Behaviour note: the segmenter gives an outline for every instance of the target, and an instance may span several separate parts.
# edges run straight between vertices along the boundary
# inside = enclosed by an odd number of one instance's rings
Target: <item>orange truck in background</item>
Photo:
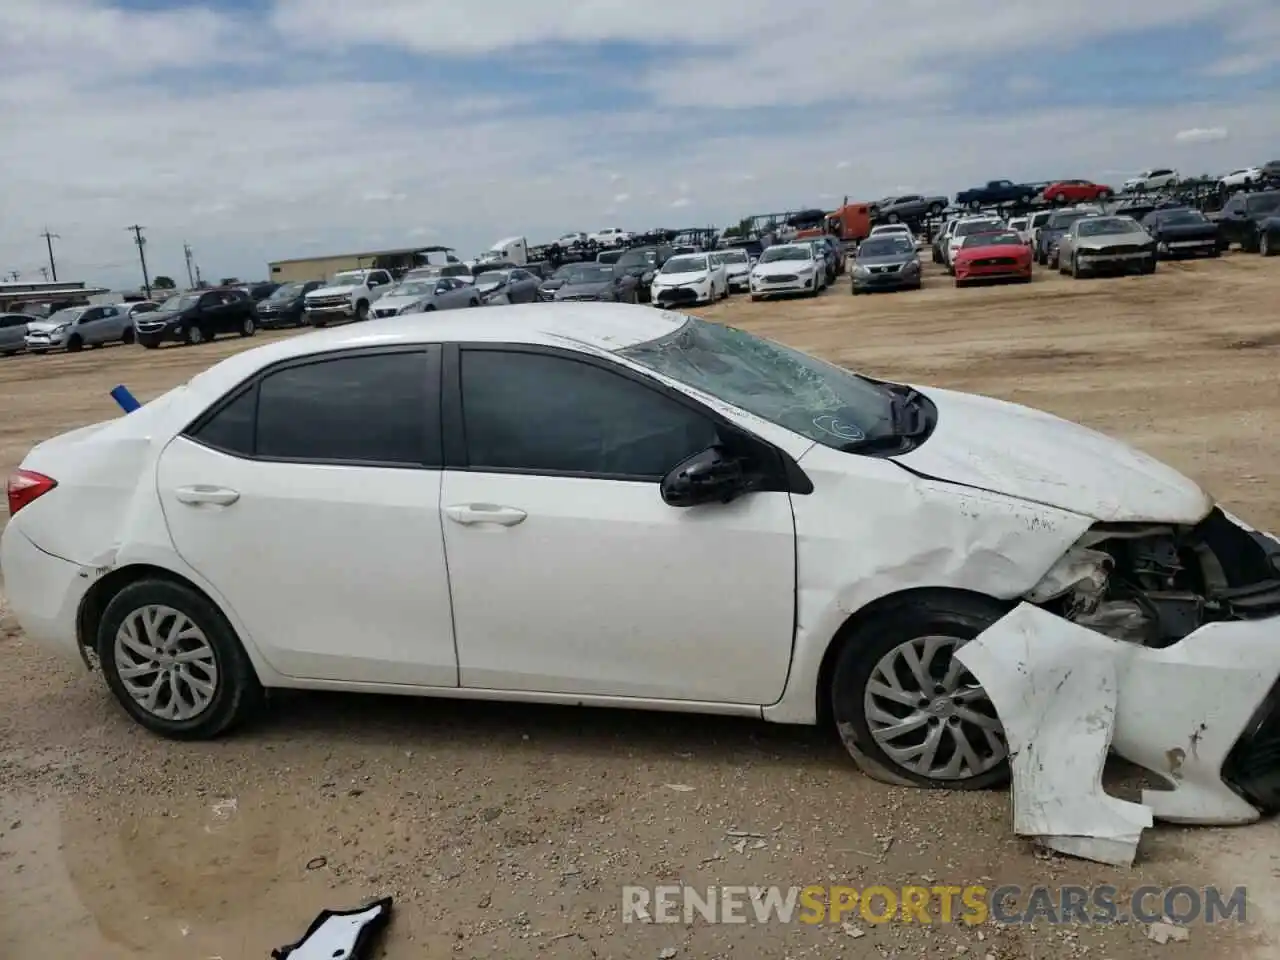
[[[843,242],[859,242],[869,235],[871,228],[871,214],[870,205],[863,203],[851,203],[847,201],[838,209],[827,214],[825,227],[815,227],[798,231],[796,235],[797,239],[802,239],[820,236],[825,233],[836,236]]]

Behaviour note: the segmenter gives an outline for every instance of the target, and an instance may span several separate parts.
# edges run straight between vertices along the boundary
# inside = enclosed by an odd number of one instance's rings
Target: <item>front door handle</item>
[[[194,485],[177,488],[175,495],[179,502],[189,505],[211,505],[228,506],[236,502],[240,497],[240,492],[228,488],[204,485]]]
[[[486,524],[495,524],[503,526],[514,526],[523,521],[527,516],[526,512],[516,508],[484,503],[472,503],[448,506],[444,510],[451,520],[463,525]]]

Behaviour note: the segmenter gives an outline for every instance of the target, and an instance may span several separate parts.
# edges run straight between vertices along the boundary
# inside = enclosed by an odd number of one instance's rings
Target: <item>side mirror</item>
[[[740,461],[726,456],[720,447],[712,446],[696,454],[677,465],[661,482],[660,492],[664,502],[671,506],[684,507],[713,502],[728,502],[744,491],[746,486],[746,477]]]

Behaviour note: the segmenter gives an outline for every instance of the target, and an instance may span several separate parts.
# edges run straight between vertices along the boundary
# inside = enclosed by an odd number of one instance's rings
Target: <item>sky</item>
[[[978,7],[949,0],[731,0],[697,3],[668,0],[488,0],[479,4],[422,0],[227,0],[195,6],[176,0],[0,0],[0,129],[4,143],[0,200],[0,273],[37,281],[48,262],[41,232],[52,230],[59,277],[130,288],[142,280],[130,225],[143,225],[150,272],[185,280],[183,245],[189,243],[205,278],[265,279],[270,259],[443,243],[470,257],[502,237],[525,234],[533,244],[576,230],[729,225],[745,216],[911,192],[948,194],[989,179],[1083,177],[1114,184],[1146,167],[1170,165],[1191,176],[1280,159],[1280,4],[1273,0],[989,0]]]

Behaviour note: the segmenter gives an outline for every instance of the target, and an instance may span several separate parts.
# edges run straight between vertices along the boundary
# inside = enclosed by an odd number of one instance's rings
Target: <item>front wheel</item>
[[[264,694],[251,664],[232,628],[213,603],[187,585],[159,579],[143,579],[126,586],[107,606],[98,629],[97,648],[106,682],[125,711],[138,723],[161,736],[183,740],[214,738],[247,717],[261,701]]]
[[[1081,269],[1077,257],[1073,255],[1070,264],[1069,271],[1073,279],[1082,279],[1082,274]]]
[[[1259,239],[1259,252],[1261,256],[1266,257],[1274,256],[1277,252],[1271,241],[1269,233],[1263,232]]]
[[[355,314],[355,321],[362,322],[368,319],[369,315],[369,305],[367,301],[362,300],[357,303]]]
[[[956,651],[1002,617],[1006,611],[1002,604],[981,596],[956,594],[902,603],[875,615],[844,641],[832,669],[829,694],[832,714],[844,744],[861,769],[874,778],[895,784],[950,789],[985,789],[1003,783],[1009,776],[1008,745],[995,709],[974,677],[953,657]]]
[[[192,325],[186,329],[185,340],[188,345],[198,345],[205,342],[206,338],[204,330],[198,325]]]
[[[121,342],[126,345],[133,344],[135,340],[135,332],[133,326],[127,326],[123,331],[121,337]]]
[[[79,352],[83,347],[83,341],[79,335],[74,335],[67,340],[66,349],[69,352]]]

